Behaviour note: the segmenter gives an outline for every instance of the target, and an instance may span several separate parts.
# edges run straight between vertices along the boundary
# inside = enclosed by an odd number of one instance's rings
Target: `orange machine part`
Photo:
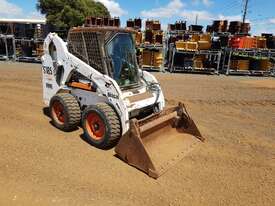
[[[93,112],[92,112],[88,114],[86,121],[86,127],[89,134],[91,138],[92,138],[98,141],[103,139],[106,131],[105,130],[106,127],[105,126],[104,122],[101,117],[97,114]]]
[[[90,91],[94,91],[95,90],[91,84],[89,84],[78,82],[73,82],[68,85],[75,88],[77,88]]]

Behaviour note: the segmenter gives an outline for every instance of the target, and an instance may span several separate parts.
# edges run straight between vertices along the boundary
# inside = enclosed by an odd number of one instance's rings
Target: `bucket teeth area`
[[[173,165],[180,160],[199,144],[204,139],[193,121],[188,114],[184,105],[180,103],[179,106],[167,109],[160,113],[138,121],[134,119],[130,121],[130,129],[128,133],[122,137],[115,150],[117,156],[127,163],[141,170],[149,175],[150,177],[157,178],[164,173]]]

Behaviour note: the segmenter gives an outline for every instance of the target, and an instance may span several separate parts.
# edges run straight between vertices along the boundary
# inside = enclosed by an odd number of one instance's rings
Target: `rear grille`
[[[130,116],[130,120],[131,119],[135,118],[139,120],[144,118],[154,113],[154,107],[157,105],[152,105],[144,108],[131,111],[129,115]]]
[[[104,73],[103,60],[100,48],[99,39],[99,37],[100,33],[94,32],[85,32],[82,31],[78,32],[70,32],[68,38],[68,49],[70,53],[71,53],[98,71],[102,73]]]

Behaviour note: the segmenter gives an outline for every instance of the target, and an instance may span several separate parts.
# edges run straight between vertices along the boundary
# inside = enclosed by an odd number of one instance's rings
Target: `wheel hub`
[[[53,116],[55,120],[61,124],[64,124],[65,120],[64,113],[64,106],[59,101],[55,101],[53,104],[52,109]]]
[[[100,127],[98,123],[95,123],[93,127],[94,127],[95,131],[97,131],[101,128]]]
[[[86,120],[86,127],[89,134],[91,138],[95,139],[96,140],[100,140],[104,138],[105,132],[105,126],[104,122],[100,116],[96,113],[94,112],[92,112],[88,114]]]

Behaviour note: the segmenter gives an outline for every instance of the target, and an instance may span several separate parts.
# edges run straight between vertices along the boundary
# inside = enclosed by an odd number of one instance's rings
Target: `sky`
[[[196,16],[198,16],[198,23],[205,26],[212,23],[213,20],[223,19],[230,20],[242,20],[242,12],[244,4],[244,0],[95,0],[104,4],[110,12],[112,16],[120,16],[123,25],[125,25],[126,20],[130,18],[140,17],[143,19],[157,19],[161,21],[163,30],[167,29],[167,24],[172,23],[178,20],[186,20],[188,25],[195,23]],[[275,33],[275,12],[273,11],[275,7],[275,0],[248,0],[248,8],[247,21],[251,23],[252,31],[253,34],[268,33]],[[19,18],[42,19],[46,17],[40,15],[36,8],[36,0],[0,0],[0,18]]]

